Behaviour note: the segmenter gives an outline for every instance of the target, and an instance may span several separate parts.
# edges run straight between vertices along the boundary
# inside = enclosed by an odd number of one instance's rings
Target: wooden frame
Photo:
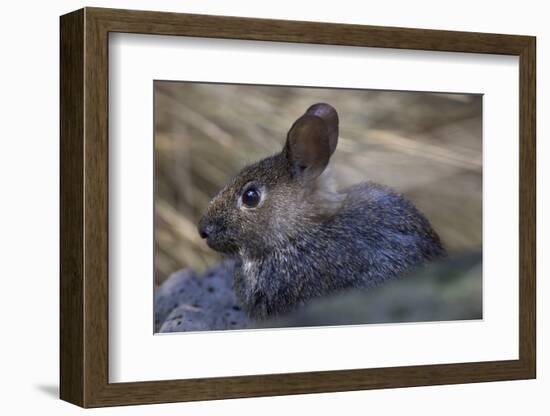
[[[60,367],[60,395],[62,399],[84,407],[137,404],[355,390],[535,378],[536,372],[535,283],[535,223],[536,217],[535,196],[535,37],[351,25],[122,10],[85,8],[61,17],[61,93],[61,170]],[[520,57],[520,189],[519,360],[349,370],[127,383],[108,383],[108,36],[109,32],[118,32],[359,46],[513,55]]]

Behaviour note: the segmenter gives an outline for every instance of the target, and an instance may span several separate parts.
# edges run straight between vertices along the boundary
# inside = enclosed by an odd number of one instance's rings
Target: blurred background
[[[289,127],[311,105],[317,102],[327,102],[337,109],[340,119],[340,135],[337,149],[330,163],[339,188],[369,179],[390,186],[410,199],[426,215],[441,238],[451,257],[482,250],[482,99],[481,95],[386,91],[195,83],[155,81],[155,283],[159,286],[170,274],[183,267],[201,273],[222,258],[210,249],[198,235],[196,225],[211,198],[245,165],[282,150]]]

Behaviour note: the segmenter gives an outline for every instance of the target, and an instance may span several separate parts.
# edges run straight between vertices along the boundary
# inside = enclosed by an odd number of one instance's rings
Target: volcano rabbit
[[[236,256],[240,261],[234,272],[234,290],[244,309],[252,319],[260,320],[289,311],[311,299],[351,288],[368,288],[400,275],[425,262],[446,255],[440,240],[424,216],[410,202],[387,187],[373,183],[360,183],[340,191],[334,190],[326,168],[338,142],[338,116],[336,110],[328,104],[320,103],[310,107],[290,128],[283,151],[246,167],[223,188],[211,201],[198,227],[200,235],[213,250]]]

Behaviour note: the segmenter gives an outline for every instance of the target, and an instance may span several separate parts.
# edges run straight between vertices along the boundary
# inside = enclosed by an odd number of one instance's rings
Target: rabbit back
[[[445,251],[439,238],[424,215],[408,200],[387,187],[371,182],[351,186],[343,191],[347,197],[340,212],[332,218],[327,227],[331,236],[326,236],[337,244],[342,244],[349,236],[353,236],[353,243],[348,246],[350,250],[344,256],[351,262],[353,255],[369,264],[369,270],[363,274],[366,285],[375,284],[397,275],[412,267],[445,255]]]

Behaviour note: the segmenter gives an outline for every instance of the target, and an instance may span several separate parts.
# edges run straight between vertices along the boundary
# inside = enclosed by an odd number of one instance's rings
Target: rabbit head
[[[299,118],[294,122],[287,135],[287,140],[281,152],[244,168],[211,200],[205,214],[199,222],[198,231],[212,249],[225,253],[253,257],[261,256],[300,238],[302,233],[307,233],[309,223],[321,221],[337,209],[341,198],[332,190],[326,170],[330,158],[336,148],[338,137],[338,116],[336,110],[328,104],[320,103],[312,106]]]

